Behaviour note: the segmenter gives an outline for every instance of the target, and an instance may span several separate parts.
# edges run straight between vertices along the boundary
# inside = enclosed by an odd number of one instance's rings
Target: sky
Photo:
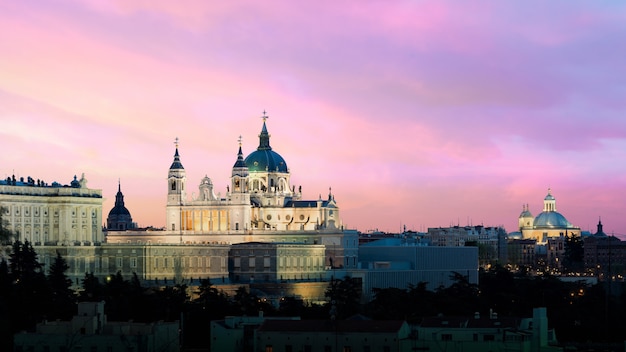
[[[168,171],[178,136],[181,160],[187,172],[187,189],[190,198],[205,175],[211,178],[218,193],[225,194],[241,135],[244,155],[256,150],[264,110],[272,146],[288,163],[292,185],[301,185],[305,200],[328,196],[331,186],[346,228],[395,232],[458,225],[504,226],[507,231],[517,231],[517,219],[525,203],[536,216],[550,187],[557,201],[557,210],[575,225],[594,233],[600,218],[606,232],[625,238],[626,140],[626,45],[626,3],[606,1],[341,1],[176,1],[164,0],[0,1],[0,178],[12,175],[67,183],[84,172],[89,187],[103,190],[103,219],[113,206],[119,179],[128,209],[139,226],[164,226]]]

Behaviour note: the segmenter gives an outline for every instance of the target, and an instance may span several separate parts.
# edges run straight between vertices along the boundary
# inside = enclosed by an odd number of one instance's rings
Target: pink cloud
[[[591,5],[584,3],[527,5],[495,3],[335,2],[258,4],[254,2],[214,4],[193,0],[182,5],[167,1],[67,2],[33,8],[19,3],[0,4],[0,116],[4,145],[14,151],[4,156],[5,174],[13,172],[68,183],[73,175],[85,172],[91,186],[105,190],[105,213],[112,205],[119,177],[132,215],[142,226],[163,224],[165,191],[163,181],[173,153],[173,138],[181,137],[181,153],[192,190],[206,173],[223,193],[235,158],[238,136],[242,134],[244,154],[256,149],[262,109],[268,109],[272,146],[286,158],[294,184],[302,184],[307,198],[325,196],[331,185],[348,226],[397,230],[403,222],[417,229],[469,221],[515,228],[521,204],[530,203],[538,212],[547,186],[558,191],[559,207],[573,224],[593,226],[600,215],[608,228],[624,233],[623,204],[617,195],[626,184],[623,167],[626,126],[621,117],[625,74],[621,59],[624,6]]]

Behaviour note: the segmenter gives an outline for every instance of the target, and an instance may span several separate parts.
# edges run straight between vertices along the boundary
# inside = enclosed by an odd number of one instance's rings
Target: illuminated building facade
[[[119,185],[115,205],[108,215],[106,237],[102,228],[102,190],[87,189],[85,176],[65,186],[55,182],[51,186],[40,180],[10,178],[0,181],[0,203],[8,228],[19,234],[18,240],[31,242],[46,270],[59,252],[69,264],[68,275],[77,287],[87,272],[102,278],[118,271],[127,278],[135,272],[141,280],[158,284],[195,280],[207,278],[224,281],[231,277],[228,266],[229,254],[232,245],[253,242],[257,244],[245,248],[263,258],[269,247],[273,247],[275,262],[266,268],[264,259],[258,259],[262,266],[243,272],[244,265],[237,268],[240,280],[250,282],[252,277],[259,277],[258,281],[325,280],[330,269],[348,269],[357,267],[358,239],[357,231],[343,231],[336,201],[330,191],[326,199],[303,200],[301,190],[290,185],[290,172],[284,159],[270,147],[266,123],[264,118],[258,148],[244,159],[240,144],[226,197],[216,196],[210,178],[201,179],[198,197],[188,199],[186,193],[186,173],[181,161],[177,144],[173,161],[168,170],[166,211],[167,227],[165,231],[136,230]],[[251,263],[249,255],[244,263]]]
[[[107,233],[106,246],[110,251],[114,248],[121,250],[136,248],[136,252],[149,250],[153,253],[144,257],[151,258],[157,249],[162,257],[161,261],[137,259],[138,267],[133,267],[141,279],[158,279],[176,274],[184,278],[229,278],[239,282],[264,281],[302,280],[325,278],[325,273],[330,269],[351,269],[357,267],[358,235],[356,231],[343,231],[337,204],[331,191],[325,199],[303,200],[301,188],[290,185],[291,174],[286,162],[270,145],[270,137],[264,116],[258,148],[245,158],[240,143],[236,160],[232,168],[230,183],[224,196],[215,192],[212,181],[207,175],[199,182],[197,196],[189,198],[186,171],[183,165],[177,141],[173,160],[167,172],[166,231],[111,231]],[[228,248],[234,245],[231,253],[245,250],[253,254],[257,261],[250,267],[250,255],[238,260],[241,265],[235,266],[236,259],[231,255],[231,273],[226,262],[212,263],[205,272],[198,271],[201,266],[196,258],[195,267],[186,262],[187,248],[212,248],[215,257],[229,258]],[[126,256],[122,255],[122,267],[126,267]],[[265,266],[266,251],[268,255],[269,266]]]
[[[344,268],[357,268],[358,234],[342,230],[338,206],[331,191],[326,199],[303,200],[300,187],[296,188],[290,184],[290,171],[285,160],[271,148],[269,135],[264,115],[258,148],[244,158],[240,143],[236,161],[232,168],[230,184],[224,197],[215,194],[212,180],[207,175],[200,181],[197,197],[187,198],[187,180],[177,142],[173,160],[168,170],[167,184],[166,231],[131,231],[108,233],[107,244],[145,244],[149,242],[155,244],[215,244],[226,245],[248,242],[279,243],[291,243],[326,246],[323,267]]]
[[[341,226],[339,211],[333,195],[329,192],[327,199],[302,200],[301,188],[296,189],[290,183],[290,171],[285,160],[270,145],[270,138],[264,117],[258,148],[244,159],[240,143],[236,161],[232,169],[230,185],[224,198],[220,198],[215,195],[211,178],[204,176],[198,187],[198,196],[190,200],[186,197],[186,172],[181,162],[177,144],[173,160],[168,173],[167,230],[184,234],[233,234],[260,233],[264,231],[317,231],[338,230]]]
[[[16,233],[19,240],[28,241],[35,245],[65,245],[76,244],[87,245],[103,242],[102,223],[102,191],[87,188],[87,181],[83,175],[79,181],[75,175],[69,186],[54,182],[50,185],[43,181],[34,179],[30,177],[17,179],[13,176],[0,181],[0,207],[2,211],[2,220],[6,222],[8,229]]]
[[[556,199],[551,193],[551,189],[548,189],[548,193],[544,199],[544,205],[543,210],[540,214],[533,218],[528,206],[529,205],[525,205],[518,219],[519,223],[519,229],[522,234],[522,239],[535,239],[539,245],[547,244],[549,238],[555,238],[567,236],[580,236],[581,232],[580,228],[573,225],[561,214],[556,209]]]

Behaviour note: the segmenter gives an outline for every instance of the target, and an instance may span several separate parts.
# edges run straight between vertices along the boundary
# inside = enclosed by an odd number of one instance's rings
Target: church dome
[[[244,161],[250,172],[281,172],[286,173],[289,171],[286,163],[282,156],[273,151],[269,143],[269,138],[270,136],[267,130],[264,115],[263,127],[260,135],[259,136],[259,146],[256,151],[253,152],[246,157]]]
[[[558,212],[554,211],[544,211],[537,216],[534,221],[534,227],[539,228],[572,228],[573,226],[563,215]]]
[[[248,167],[249,171],[253,172],[255,171],[282,172],[286,173],[288,170],[285,160],[277,153],[271,150],[257,150],[248,155],[245,160],[245,163]]]
[[[114,216],[122,216],[120,215],[130,216],[130,213],[128,209],[124,206],[119,206],[115,205],[110,211],[108,215],[109,219],[110,218]]]
[[[121,184],[118,184],[118,191],[116,195],[116,199],[114,207],[110,211],[107,218],[107,230],[127,230],[136,227],[132,221],[132,217],[129,211],[125,206],[123,193],[121,191]]]

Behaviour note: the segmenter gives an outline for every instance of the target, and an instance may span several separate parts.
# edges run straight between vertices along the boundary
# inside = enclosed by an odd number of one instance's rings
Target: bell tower
[[[231,180],[231,186],[232,194],[241,193],[248,193],[248,188],[249,170],[244,160],[242,150],[242,140],[240,135],[238,142],[239,142],[239,148],[236,161],[232,169]]]
[[[185,203],[186,197],[185,187],[186,179],[186,172],[180,160],[178,148],[178,138],[175,139],[175,150],[174,159],[168,171],[168,180],[167,219],[167,230],[176,231],[181,229],[181,221],[182,207]]]
[[[552,194],[551,192],[551,188],[548,188],[548,193],[544,199],[544,207],[543,211],[546,212],[556,212],[556,202],[555,198]]]
[[[249,169],[243,157],[242,148],[241,135],[238,140],[239,144],[239,147],[236,161],[232,168],[231,179],[231,188],[228,196],[232,208],[230,228],[236,231],[247,230],[250,228],[250,210],[249,175]]]

